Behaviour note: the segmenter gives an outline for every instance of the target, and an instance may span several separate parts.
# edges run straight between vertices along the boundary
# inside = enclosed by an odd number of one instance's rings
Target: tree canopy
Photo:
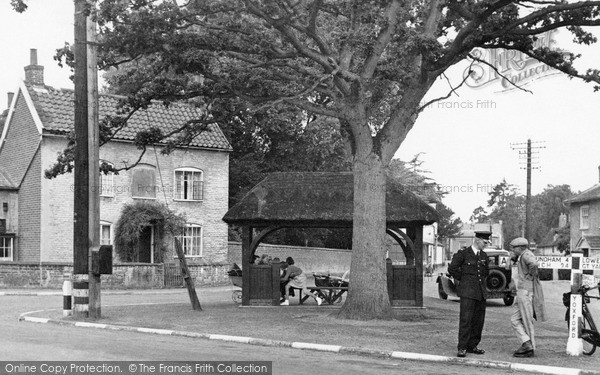
[[[555,230],[559,236],[557,245],[561,252],[568,250],[570,236],[568,226],[559,227],[559,218],[560,214],[568,215],[569,211],[564,201],[574,195],[569,185],[548,185],[542,192],[531,197],[532,213],[530,233],[532,241],[539,245],[550,230]],[[523,236],[525,223],[525,196],[519,193],[518,189],[513,185],[508,183],[504,180],[499,183],[488,193],[490,197],[488,203],[489,215],[481,207],[476,209],[477,215],[474,221],[485,222],[492,220],[497,222],[501,220],[503,224],[504,240],[504,248],[509,249],[509,244],[512,239]]]

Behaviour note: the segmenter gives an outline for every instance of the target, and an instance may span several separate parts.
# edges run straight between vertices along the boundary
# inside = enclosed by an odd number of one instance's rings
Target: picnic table
[[[329,304],[340,303],[344,294],[347,293],[349,282],[345,277],[339,277],[327,275],[314,274],[315,282],[315,286],[308,286],[307,288],[310,292],[315,294]],[[311,296],[306,295],[302,295],[302,290],[298,288],[299,296],[299,303],[302,304]]]
[[[319,286],[320,287],[314,286],[316,287],[307,287],[311,292],[316,294],[330,305],[342,301],[342,296],[348,291],[348,287],[335,287],[329,286],[325,287]],[[304,301],[311,296],[306,295],[302,296],[302,290],[299,290],[299,301],[302,305]]]

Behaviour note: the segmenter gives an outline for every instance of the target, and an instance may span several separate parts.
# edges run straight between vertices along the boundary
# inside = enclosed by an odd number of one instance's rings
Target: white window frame
[[[203,226],[196,224],[186,224],[183,228],[182,234],[179,238],[183,252],[186,258],[198,258],[203,257]],[[190,249],[192,253],[190,255]]]
[[[113,243],[113,232],[112,223],[104,221],[100,221],[100,236],[99,234],[100,245],[112,245]],[[109,243],[103,242],[103,228],[106,228],[104,227],[108,227],[109,238],[108,239]]]
[[[204,173],[201,169],[188,167],[178,168],[174,170],[174,184],[173,199],[176,201],[202,201],[204,197]],[[199,196],[194,197],[194,183],[199,182]],[[191,184],[185,179],[186,175],[191,177]]]
[[[105,197],[114,197],[114,173],[110,171],[107,175],[103,172],[100,172],[100,177],[99,181],[100,185],[100,196]],[[101,160],[100,165],[103,163],[109,164],[112,168],[115,165],[105,160]]]
[[[588,229],[589,227],[589,207],[590,206],[586,205],[580,207],[580,229]]]
[[[0,237],[0,249],[3,249],[0,253],[0,261],[13,261],[14,253],[14,237],[6,236],[4,237]],[[8,255],[7,257],[4,253],[7,249],[8,251]],[[6,241],[9,241],[8,247]]]

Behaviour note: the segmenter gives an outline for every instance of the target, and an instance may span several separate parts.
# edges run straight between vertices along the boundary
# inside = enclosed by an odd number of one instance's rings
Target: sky
[[[526,172],[522,152],[527,140],[531,139],[535,154],[531,188],[532,194],[539,194],[549,185],[569,184],[574,192],[586,190],[600,181],[600,92],[594,93],[591,85],[575,79],[571,80],[561,74],[555,74],[526,83],[524,87],[531,91],[507,90],[497,82],[479,88],[461,87],[455,95],[427,107],[422,113],[395,156],[406,162],[421,152],[422,169],[429,171],[427,175],[438,183],[447,194],[443,201],[464,221],[468,221],[475,207],[487,207],[488,192],[504,179],[519,189],[522,194],[526,194]],[[0,1],[0,40],[3,46],[0,74],[0,110],[7,108],[7,92],[15,92],[24,76],[23,67],[29,64],[31,47],[37,49],[38,64],[44,66],[45,83],[56,88],[72,88],[69,68],[59,68],[53,57],[56,49],[73,40],[73,0],[30,0],[28,10],[21,15],[13,11],[8,1]],[[600,67],[600,44],[589,46],[574,45],[567,31],[560,31],[552,37],[556,47],[583,54],[577,67]],[[440,78],[428,94],[424,102],[444,96],[449,92],[449,81],[454,87],[459,85],[468,63],[464,62],[448,70],[445,78]]]

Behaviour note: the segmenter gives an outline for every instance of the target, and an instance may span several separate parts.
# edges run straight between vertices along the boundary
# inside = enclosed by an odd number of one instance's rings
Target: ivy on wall
[[[154,226],[155,254],[154,262],[161,263],[168,248],[167,241],[174,236],[179,235],[186,221],[185,216],[177,213],[169,209],[165,204],[153,201],[135,201],[135,202],[124,205],[119,219],[116,224],[115,231],[115,250],[121,260],[125,262],[137,262],[139,255],[139,246],[140,236],[145,227]]]

